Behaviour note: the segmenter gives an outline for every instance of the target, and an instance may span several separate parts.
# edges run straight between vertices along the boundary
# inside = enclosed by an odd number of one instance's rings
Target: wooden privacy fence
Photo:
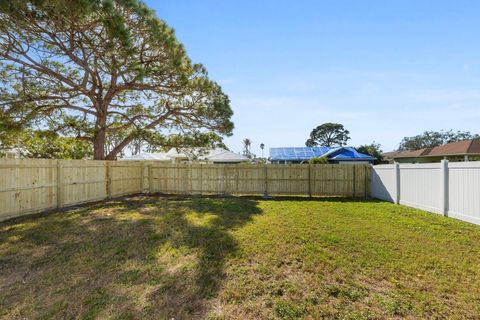
[[[367,197],[369,192],[370,178],[370,167],[366,165],[308,165],[304,164],[288,165],[277,164],[261,165],[251,165],[241,164],[237,165],[191,164],[176,165],[172,164],[149,164],[150,191],[155,192],[179,194],[226,194],[281,195],[328,196],[359,197]]]
[[[366,165],[256,165],[170,164],[140,161],[53,160],[37,159],[0,159],[0,221],[22,215],[125,195],[144,193],[203,194],[289,195],[322,196],[364,197],[369,196],[370,180],[370,167]]]
[[[76,160],[16,159],[0,159],[0,221],[13,217],[58,208],[105,199],[118,196],[145,192],[142,185],[144,185],[146,168],[143,163],[136,161],[110,161]]]

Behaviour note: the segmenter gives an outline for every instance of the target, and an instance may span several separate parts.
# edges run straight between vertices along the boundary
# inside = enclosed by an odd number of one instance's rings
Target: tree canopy
[[[479,139],[480,137],[478,134],[473,134],[468,131],[457,131],[450,130],[446,131],[426,131],[422,134],[410,137],[406,137],[401,140],[398,150],[400,151],[415,150],[431,147],[436,147],[448,143],[466,140],[475,139]]]
[[[228,98],[217,83],[209,79],[206,69],[202,65],[192,63],[171,29],[139,0],[40,0],[34,1],[12,0],[0,2],[0,121],[6,130],[16,130],[21,127],[53,131],[64,137],[70,137],[90,143],[93,147],[93,159],[114,159],[127,146],[136,140],[160,141],[169,135],[193,137],[212,132],[219,136],[232,134],[233,126],[231,120],[232,112]]]
[[[361,145],[355,149],[358,151],[358,152],[369,155],[376,158],[375,163],[379,163],[383,161],[383,157],[381,147],[382,146],[374,141],[371,144]]]
[[[53,131],[45,130],[40,130],[34,131],[30,130],[26,130],[16,134],[16,139],[22,147],[19,150],[21,156],[32,158],[55,159],[83,159],[89,156],[92,151],[92,145],[84,141],[69,137],[64,137]]]
[[[305,143],[307,147],[320,146],[326,146],[330,147],[335,146],[341,146],[345,145],[350,138],[348,129],[347,131],[342,124],[334,123],[325,123],[318,126],[312,130],[310,134],[310,138]]]

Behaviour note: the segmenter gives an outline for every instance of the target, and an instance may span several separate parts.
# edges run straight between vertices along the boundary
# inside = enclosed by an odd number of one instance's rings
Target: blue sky
[[[396,148],[403,137],[418,134],[426,130],[456,129],[480,132],[480,1],[384,1],[302,0],[294,1],[272,0],[253,1],[175,0],[146,1],[174,30],[193,61],[202,63],[207,67],[210,77],[219,83],[230,98],[234,112],[235,134],[225,141],[233,151],[241,151],[243,138],[248,137],[253,141],[253,151],[260,155],[259,143],[264,142],[266,147],[303,146],[312,128],[326,122],[340,122],[351,132],[349,145],[356,146],[374,141],[380,143],[384,152]]]

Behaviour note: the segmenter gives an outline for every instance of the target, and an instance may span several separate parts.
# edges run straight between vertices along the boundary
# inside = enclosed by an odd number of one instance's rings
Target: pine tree
[[[187,135],[200,131],[230,135],[233,129],[232,114],[228,98],[217,84],[208,78],[206,69],[201,65],[192,63],[171,29],[139,0],[51,0],[29,1],[0,1],[0,118],[0,122],[12,124],[12,130],[24,126],[50,129],[64,136],[86,141],[92,145],[94,159],[115,159],[118,154],[135,139],[144,137],[161,139],[165,132],[172,131]]]

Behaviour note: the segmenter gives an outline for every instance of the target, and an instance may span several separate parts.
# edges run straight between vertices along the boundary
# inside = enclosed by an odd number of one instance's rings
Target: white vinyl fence
[[[441,163],[377,165],[372,167],[371,192],[372,197],[444,215],[480,225],[480,162],[449,162],[444,159]]]

